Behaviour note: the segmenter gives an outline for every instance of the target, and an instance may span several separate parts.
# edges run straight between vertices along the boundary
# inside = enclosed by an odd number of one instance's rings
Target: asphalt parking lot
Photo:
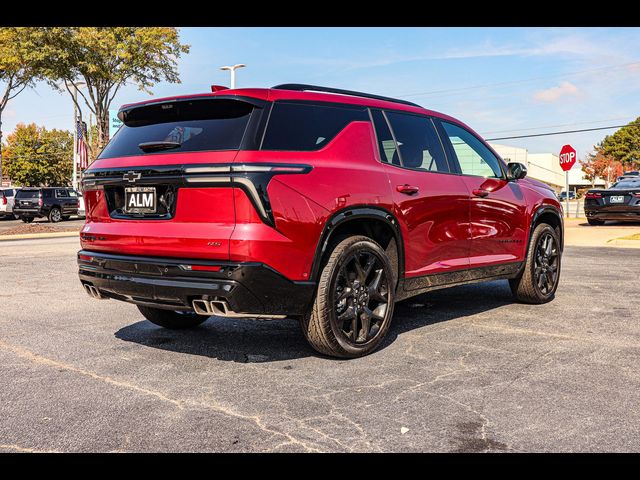
[[[317,356],[306,344],[296,322],[212,319],[193,331],[176,333],[163,330],[145,321],[134,306],[114,301],[95,301],[85,294],[76,278],[77,237],[1,243],[0,251],[0,452],[56,451],[442,451],[446,452],[575,451],[640,451],[640,318],[637,298],[640,249],[568,247],[565,252],[560,286],[555,301],[541,306],[513,304],[506,282],[471,285],[433,292],[399,304],[384,348],[365,358],[342,361]]]
[[[85,219],[72,216],[70,220],[53,223],[49,222],[47,218],[36,218],[31,225],[37,224],[40,225],[45,225],[54,229],[60,229],[77,228],[79,231],[85,223]],[[22,220],[6,217],[0,219],[0,235],[6,232],[17,228],[26,225]]]

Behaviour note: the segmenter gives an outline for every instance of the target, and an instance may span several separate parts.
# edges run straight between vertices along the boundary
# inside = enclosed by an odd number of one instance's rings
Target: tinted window
[[[243,101],[217,99],[219,100],[207,100],[187,101],[141,107],[134,110],[125,118],[125,122],[102,152],[98,158],[108,158],[137,155],[146,155],[198,151],[223,150],[239,149],[253,106]],[[174,142],[179,144],[176,148],[143,151],[138,145],[149,142]]]
[[[502,171],[499,165],[499,161],[493,153],[474,135],[463,128],[453,124],[442,121],[442,125],[451,143],[460,166],[461,172],[465,175],[469,175],[485,177],[503,177]]]
[[[396,146],[387,122],[380,110],[372,110],[371,112],[376,132],[376,135],[381,158],[383,162],[398,165],[400,165],[400,160],[397,151]]]
[[[386,112],[397,143],[400,154],[400,159],[404,167],[431,171],[448,172],[449,170],[443,149],[432,122],[428,117],[394,112]]]
[[[53,191],[51,190],[44,190],[43,193],[43,197],[46,199],[52,198],[52,195]]]
[[[56,188],[55,193],[56,198],[63,198],[68,196],[67,193],[67,191],[63,189],[57,189]]]
[[[277,102],[273,105],[262,146],[262,150],[309,151],[319,150],[326,145],[341,131],[350,123],[354,121],[369,121],[368,112],[363,108],[356,108],[312,105]]]
[[[630,180],[623,180],[619,182],[612,186],[612,188],[617,189],[640,189],[640,179],[634,179]]]
[[[72,198],[76,198],[78,197],[78,193],[75,191],[70,189],[69,191],[68,189],[68,196]]]
[[[17,193],[16,198],[23,199],[32,199],[39,198],[39,195],[40,191],[38,190],[21,190]]]

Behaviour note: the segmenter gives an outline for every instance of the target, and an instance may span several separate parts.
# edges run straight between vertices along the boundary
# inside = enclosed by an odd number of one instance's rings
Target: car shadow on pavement
[[[164,350],[242,363],[256,363],[288,360],[313,356],[324,357],[317,353],[306,343],[297,321],[291,319],[275,320],[236,319],[214,317],[192,330],[167,330],[156,326],[144,319],[115,331],[115,337],[121,340]],[[393,322],[381,348],[386,348],[405,332],[428,327],[432,325],[492,310],[514,302],[506,280],[494,282],[466,285],[430,292],[398,303],[395,308]]]

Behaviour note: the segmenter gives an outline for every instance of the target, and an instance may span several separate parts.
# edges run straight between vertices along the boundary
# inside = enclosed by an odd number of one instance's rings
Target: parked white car
[[[79,191],[74,191],[70,190],[72,197],[74,192],[77,196],[79,200],[78,214],[77,214],[79,218],[86,218],[85,205],[83,194],[83,193]]]
[[[18,189],[12,188],[2,188],[0,191],[0,218],[9,217],[14,218],[13,209],[15,202],[15,196]]]

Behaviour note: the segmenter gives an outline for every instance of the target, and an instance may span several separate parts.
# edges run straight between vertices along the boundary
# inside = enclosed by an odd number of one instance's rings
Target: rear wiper
[[[167,141],[154,141],[152,142],[144,142],[139,144],[138,147],[145,152],[151,152],[155,151],[172,149],[180,147],[182,143]]]

